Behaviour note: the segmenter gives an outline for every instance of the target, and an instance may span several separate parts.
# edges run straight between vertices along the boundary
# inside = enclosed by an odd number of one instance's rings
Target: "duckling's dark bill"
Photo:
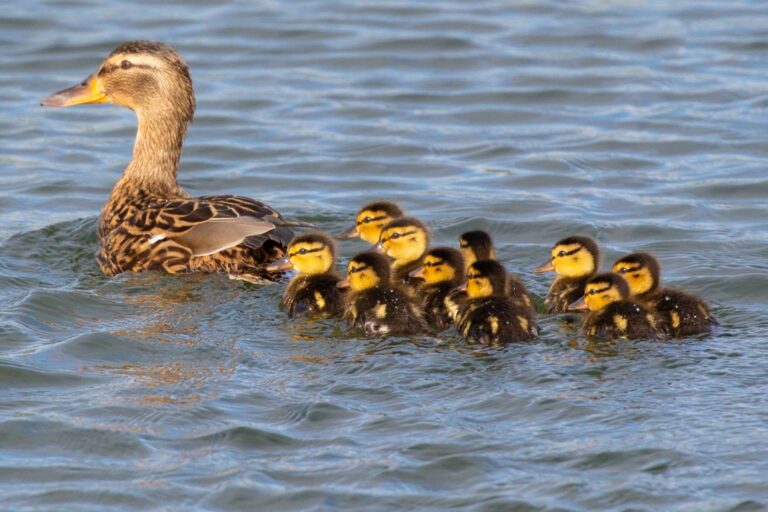
[[[355,225],[354,225],[349,228],[336,235],[336,238],[341,239],[348,239],[355,238],[359,237],[359,234]]]
[[[61,90],[45,98],[41,102],[41,106],[56,107],[66,107],[84,104],[93,104],[104,103],[109,101],[107,97],[101,89],[98,79],[90,76],[80,84]]]
[[[293,267],[292,263],[286,258],[269,264],[265,269],[269,272],[275,272],[291,270]]]
[[[589,309],[589,308],[586,302],[586,296],[582,296],[581,298],[574,302],[569,305],[567,309],[570,311],[584,311]]]
[[[548,261],[544,263],[533,269],[534,274],[535,273],[543,273],[550,272],[555,270],[554,266],[551,260],[548,260]]]

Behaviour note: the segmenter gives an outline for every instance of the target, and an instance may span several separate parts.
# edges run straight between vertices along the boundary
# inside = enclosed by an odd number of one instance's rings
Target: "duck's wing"
[[[312,224],[286,220],[274,209],[256,200],[238,196],[205,196],[194,198],[162,201],[152,205],[136,214],[129,223],[128,230],[136,234],[148,235],[150,243],[156,243],[162,240],[170,239],[190,250],[193,256],[206,256],[242,244],[254,249],[261,247],[266,240],[273,240],[283,246],[287,246],[293,235],[289,227],[308,227]]]

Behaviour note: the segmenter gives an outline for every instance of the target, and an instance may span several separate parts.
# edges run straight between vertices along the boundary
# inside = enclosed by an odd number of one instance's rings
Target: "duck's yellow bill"
[[[554,266],[551,260],[549,260],[534,269],[533,270],[534,273],[541,273],[550,272],[555,270]]]
[[[574,302],[569,305],[567,309],[570,311],[584,311],[589,309],[589,308],[586,302],[586,296],[582,296],[581,298]]]
[[[45,98],[41,102],[41,106],[56,107],[66,107],[84,104],[96,104],[110,101],[103,91],[99,79],[92,75],[85,80],[80,84],[74,86],[57,92]]]

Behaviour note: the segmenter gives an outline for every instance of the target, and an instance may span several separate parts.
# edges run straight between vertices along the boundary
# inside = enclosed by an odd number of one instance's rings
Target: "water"
[[[7,509],[404,510],[762,510],[768,507],[768,418],[765,394],[768,191],[766,137],[768,10],[762,1],[582,1],[570,2],[271,2],[163,7],[123,2],[56,1],[5,5],[0,23],[0,387],[0,489]],[[631,250],[651,250],[662,260],[666,282],[706,296],[723,326],[713,337],[670,343],[591,344],[555,317],[542,319],[542,336],[533,344],[494,350],[466,346],[458,337],[373,340],[349,336],[334,322],[289,322],[276,310],[281,287],[258,287],[215,276],[180,278],[149,274],[103,278],[94,263],[96,215],[130,155],[135,127],[132,113],[108,105],[49,111],[36,106],[42,96],[83,79],[121,41],[138,38],[161,39],[177,47],[190,64],[198,96],[198,112],[185,147],[180,178],[190,193],[237,193],[261,198],[291,217],[312,221],[331,231],[345,228],[356,208],[369,199],[392,198],[430,224],[436,242],[451,243],[467,228],[490,229],[499,245],[499,256],[541,297],[550,278],[531,274],[556,238],[580,232],[597,237],[608,261]],[[359,241],[342,244],[343,259],[364,248]]]

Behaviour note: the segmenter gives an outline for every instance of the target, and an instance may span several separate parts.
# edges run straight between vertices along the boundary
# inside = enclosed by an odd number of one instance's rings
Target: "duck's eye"
[[[620,274],[624,274],[630,271],[629,270],[628,268],[620,268],[619,271]]]
[[[300,254],[302,255],[307,253],[308,252],[306,248],[301,248],[300,250],[299,248],[298,254]]]
[[[368,216],[364,218],[362,222],[364,223],[368,223],[372,222],[373,218],[369,216]]]
[[[400,238],[401,235],[398,233],[393,233],[390,237],[390,239],[396,239]]]
[[[557,255],[558,257],[562,257],[566,255],[566,251],[565,250],[561,250]]]
[[[123,70],[126,70],[131,68],[133,64],[128,60],[123,60],[120,65]]]

